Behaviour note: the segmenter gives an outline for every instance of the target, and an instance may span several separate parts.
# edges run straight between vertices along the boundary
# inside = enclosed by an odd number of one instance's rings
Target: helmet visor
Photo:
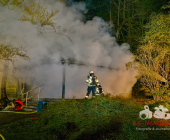
[[[94,76],[94,73],[91,73],[90,76]]]

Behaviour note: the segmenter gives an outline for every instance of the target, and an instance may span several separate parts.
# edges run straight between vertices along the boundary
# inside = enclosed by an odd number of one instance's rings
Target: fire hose
[[[37,111],[31,112],[22,112],[10,111],[0,111],[0,113],[3,112],[18,113],[19,114],[28,114],[37,113]]]
[[[6,140],[5,139],[2,135],[1,133],[0,136],[2,139],[2,140]]]

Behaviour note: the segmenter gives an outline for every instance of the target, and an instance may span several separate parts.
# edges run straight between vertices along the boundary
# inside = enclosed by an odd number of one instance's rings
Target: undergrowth
[[[5,125],[0,128],[0,133],[4,136],[6,140],[11,140],[11,138],[14,140],[24,139],[25,140],[73,140],[117,140],[123,140],[125,139],[132,140],[139,139],[137,140],[157,139],[170,138],[170,134],[166,131],[150,131],[146,130],[144,131],[136,130],[138,126],[145,128],[149,126],[139,126],[133,125],[133,121],[144,121],[139,118],[139,112],[144,109],[142,106],[136,103],[129,99],[117,98],[112,98],[108,95],[109,96],[99,97],[94,99],[84,100],[77,100],[73,99],[60,101],[56,102],[52,102],[41,112],[36,115],[40,118],[37,120],[32,120],[29,118],[9,124]],[[146,121],[155,121],[153,119]],[[161,127],[160,125],[155,127]]]

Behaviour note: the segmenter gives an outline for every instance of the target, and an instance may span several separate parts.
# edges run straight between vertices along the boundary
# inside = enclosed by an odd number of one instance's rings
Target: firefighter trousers
[[[87,92],[86,96],[90,96],[89,95],[92,90],[92,96],[95,96],[95,92],[96,86],[88,86],[87,91]]]

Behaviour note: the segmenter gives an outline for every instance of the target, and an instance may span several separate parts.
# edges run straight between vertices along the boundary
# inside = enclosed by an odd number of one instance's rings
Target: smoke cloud
[[[93,70],[98,78],[105,92],[111,93],[113,95],[121,95],[129,97],[132,87],[136,81],[135,77],[137,73],[134,69],[126,70],[125,63],[126,63],[132,60],[132,55],[129,49],[129,45],[125,43],[120,46],[117,44],[115,38],[110,36],[108,24],[100,18],[96,17],[85,23],[83,13],[88,12],[84,3],[76,3],[69,7],[60,2],[55,2],[54,0],[46,1],[45,0],[40,3],[45,7],[47,7],[49,11],[54,10],[60,10],[55,16],[54,19],[56,29],[56,33],[51,26],[40,27],[40,24],[33,24],[28,21],[21,21],[19,20],[24,13],[19,10],[10,10],[6,7],[0,7],[0,20],[3,22],[0,22],[0,44],[10,45],[14,47],[22,46],[30,58],[30,62],[18,58],[14,65],[17,67],[15,76],[21,79],[25,79],[26,82],[34,87],[41,85],[44,85],[44,89],[40,95],[40,97],[51,98],[57,98],[62,96],[62,82],[63,66],[61,63],[61,57],[66,58],[72,58],[79,62],[83,62],[89,66],[65,65],[66,75],[66,87],[65,92],[66,98],[72,98],[74,94],[78,98],[82,98],[86,95],[87,85],[85,81],[90,70]],[[112,67],[113,71],[106,68],[100,68],[96,66]]]

